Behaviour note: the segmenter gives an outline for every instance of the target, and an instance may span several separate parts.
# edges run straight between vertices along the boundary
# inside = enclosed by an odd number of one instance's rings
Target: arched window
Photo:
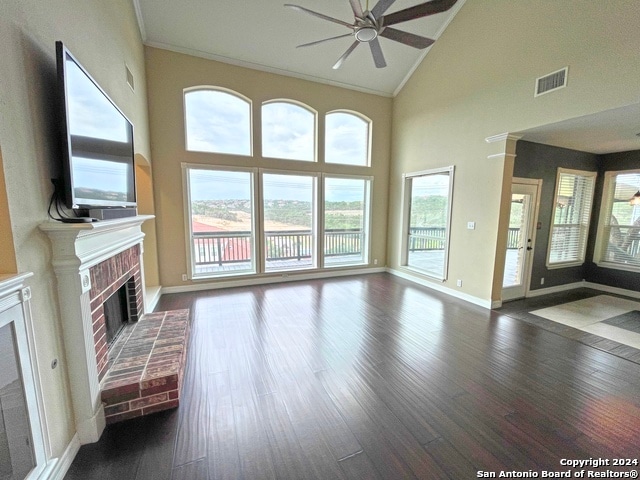
[[[307,161],[315,161],[316,143],[315,133],[316,113],[311,109],[289,101],[272,101],[263,103],[262,110],[262,157]]]
[[[344,111],[335,111],[327,114],[325,118],[325,162],[352,165],[366,166],[370,165],[369,157],[370,133],[371,121],[359,115]]]
[[[184,95],[186,146],[187,150],[192,151],[209,152],[251,156],[251,101],[234,92],[222,89],[212,88],[200,88],[186,91]]]

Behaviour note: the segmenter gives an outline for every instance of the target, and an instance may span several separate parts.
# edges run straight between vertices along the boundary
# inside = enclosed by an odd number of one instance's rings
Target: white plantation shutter
[[[551,268],[580,265],[584,263],[589,224],[593,200],[596,172],[570,170],[559,168],[557,178],[555,200],[548,253],[547,266]]]
[[[600,252],[598,264],[602,266],[636,271],[640,270],[640,205],[630,205],[630,200],[636,192],[640,191],[640,172],[607,172],[605,191],[602,208],[606,215],[599,226]]]

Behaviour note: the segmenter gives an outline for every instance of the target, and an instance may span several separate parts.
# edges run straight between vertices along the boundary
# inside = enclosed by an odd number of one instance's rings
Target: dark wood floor
[[[82,447],[66,479],[312,479],[477,478],[477,471],[567,471],[560,459],[639,458],[640,446],[640,365],[531,324],[437,293],[383,273],[356,277],[163,296],[158,309],[192,308],[193,325],[182,405],[178,409],[108,427],[99,443]]]

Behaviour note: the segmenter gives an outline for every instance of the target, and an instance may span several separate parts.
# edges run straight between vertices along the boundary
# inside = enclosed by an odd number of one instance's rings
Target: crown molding
[[[517,141],[521,139],[523,135],[519,135],[511,134],[509,132],[506,132],[488,137],[484,139],[488,143],[494,143],[506,140],[510,140]]]

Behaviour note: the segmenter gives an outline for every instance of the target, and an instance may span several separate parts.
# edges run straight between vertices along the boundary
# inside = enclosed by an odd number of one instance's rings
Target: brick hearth
[[[189,335],[189,310],[177,310],[147,314],[138,322],[127,325],[109,350],[109,363],[110,367],[103,380],[101,397],[105,405],[105,417],[108,424],[179,406],[180,390],[184,374],[187,344]]]

